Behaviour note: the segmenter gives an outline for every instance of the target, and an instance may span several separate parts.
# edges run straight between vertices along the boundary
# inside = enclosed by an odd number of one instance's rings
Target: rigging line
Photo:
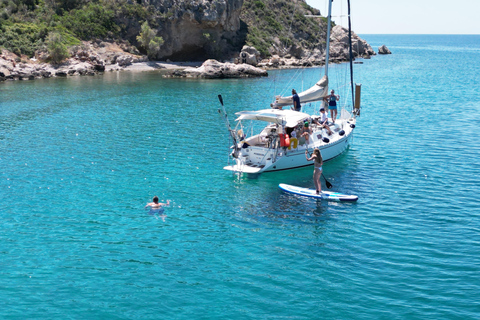
[[[300,69],[296,69],[294,74],[290,79],[286,85],[286,87],[280,93],[281,96],[284,96],[285,94],[285,92],[287,92],[289,87],[291,87],[294,81],[296,81],[299,77],[301,72],[303,72],[303,70],[301,67]]]
[[[348,81],[347,83],[348,75],[348,68],[347,64],[343,62],[338,74],[341,82],[338,82],[342,84],[339,88],[340,92],[342,92],[342,97],[344,97],[345,98],[341,99],[342,103],[340,103],[344,106],[346,106],[347,102],[347,98],[346,100],[348,89]]]
[[[295,72],[294,76],[290,78],[290,80],[287,84],[285,88],[280,93],[281,97],[285,95],[285,93],[294,81],[298,79],[300,71],[303,75],[304,70],[308,67],[301,65],[303,66],[295,71]],[[294,9],[292,15],[292,20],[290,26],[290,30],[289,30],[291,33],[291,28],[294,20],[293,20],[296,9],[296,7],[294,4]],[[309,49],[309,54],[307,57],[307,62],[313,55],[313,49],[311,49],[310,51]],[[302,77],[302,91],[304,91],[304,78]],[[309,62],[309,66],[313,66],[313,63]],[[326,69],[329,66],[325,66]],[[315,83],[319,80],[317,80],[313,83]],[[330,0],[328,1],[332,1],[334,0]],[[313,43],[312,46],[313,48]]]
[[[294,15],[296,10],[296,7],[294,3],[293,5],[294,9],[293,7],[292,17],[289,29],[289,34],[291,31],[294,19]]]
[[[294,3],[293,8],[294,6],[291,18],[291,22],[290,24],[288,33],[291,34],[292,27],[294,19],[294,15],[296,10],[296,7]],[[282,42],[284,48],[285,49],[281,51],[284,51],[286,54],[286,45],[287,45],[286,41],[284,45]]]
[[[301,68],[296,68],[295,70],[294,76],[290,78],[290,80],[287,84],[286,88],[284,88],[283,92],[282,90],[280,95],[284,96],[285,92],[289,90],[289,88],[294,81],[296,81],[302,74],[302,88],[301,92],[305,90],[305,86],[304,84],[305,80],[303,76],[305,75],[305,70],[309,67],[314,67],[313,63],[309,62],[310,63],[306,66],[301,65]],[[309,58],[313,57],[313,49],[314,45],[312,44],[308,54],[306,58],[308,62]],[[317,77],[307,89],[314,85],[314,84],[318,82],[318,77]]]

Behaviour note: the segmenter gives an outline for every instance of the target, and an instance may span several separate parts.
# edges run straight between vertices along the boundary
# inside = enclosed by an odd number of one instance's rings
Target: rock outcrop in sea
[[[381,45],[383,46],[379,47],[378,52],[378,54],[391,54],[391,51],[385,46],[387,45]]]
[[[348,29],[338,25],[332,28],[331,40],[330,55],[330,61],[338,62],[347,61],[349,60],[349,40]],[[369,44],[365,40],[360,38],[356,33],[352,31],[352,49],[354,57],[365,57],[375,55],[375,52]]]
[[[271,58],[263,60],[257,64],[258,67],[271,68],[279,68],[302,67],[324,65],[325,61],[325,51],[319,48],[302,54],[301,58],[296,58],[290,54],[282,55],[273,55]],[[339,63],[349,61],[350,57],[349,50],[348,30],[338,25],[331,29],[332,30],[330,46],[330,55],[329,59],[330,63]],[[353,32],[352,33],[352,49],[354,58],[365,58],[367,59],[376,54],[370,45]]]
[[[209,79],[222,78],[244,78],[268,76],[268,72],[263,69],[257,68],[251,65],[243,63],[242,64],[226,63],[222,63],[213,59],[209,59],[203,63],[199,68],[186,68],[181,70],[177,70],[166,76],[171,77],[203,78]]]

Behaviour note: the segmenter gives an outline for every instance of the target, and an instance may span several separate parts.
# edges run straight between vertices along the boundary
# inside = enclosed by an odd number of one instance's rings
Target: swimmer
[[[153,209],[157,209],[164,206],[168,206],[170,203],[169,199],[168,201],[167,199],[167,203],[160,203],[158,202],[159,200],[157,196],[154,196],[153,200],[154,201],[146,204],[145,208],[149,207]]]
[[[165,222],[165,217],[167,216],[163,214],[164,212],[164,208],[162,207],[169,206],[170,202],[171,201],[167,200],[167,203],[159,203],[158,200],[159,200],[157,196],[156,195],[153,199],[153,202],[147,203],[147,206],[146,204],[145,209],[150,208],[149,213],[150,215],[154,215],[157,220],[159,218],[155,215],[157,214],[161,217],[163,222]]]

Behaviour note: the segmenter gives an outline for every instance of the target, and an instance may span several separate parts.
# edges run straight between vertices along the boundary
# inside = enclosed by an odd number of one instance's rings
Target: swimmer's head
[[[159,199],[156,195],[155,197],[154,195],[153,200],[154,203],[158,203]]]

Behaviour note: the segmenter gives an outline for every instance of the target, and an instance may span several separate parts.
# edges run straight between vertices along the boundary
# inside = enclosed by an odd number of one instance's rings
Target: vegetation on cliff
[[[66,50],[84,40],[93,40],[97,39],[129,42],[152,59],[172,56],[176,53],[162,51],[162,44],[168,45],[164,39],[172,36],[165,24],[180,16],[181,10],[191,10],[198,15],[202,14],[201,1],[172,1],[159,0],[153,5],[139,1],[117,0],[0,0],[0,48],[5,48],[18,55],[23,54],[31,57],[39,49],[55,53],[55,59],[60,59],[66,55]],[[203,55],[218,55],[213,58],[229,58],[245,44],[255,46],[264,57],[274,54],[291,54],[297,57],[302,50],[320,46],[324,43],[323,19],[306,18],[305,14],[318,15],[319,11],[308,6],[304,0],[244,0],[240,16],[240,29],[221,43],[221,36],[214,37],[216,30],[208,29],[203,32],[205,43],[194,45],[203,47]],[[221,1],[212,0],[208,5],[212,6]],[[228,44],[229,50],[218,50]]]
[[[248,27],[246,43],[258,49],[264,57],[273,54],[287,54],[298,55],[299,49],[311,49],[320,47],[325,43],[326,31],[326,18],[321,19],[308,17],[305,15],[320,15],[320,11],[311,7],[301,0],[245,0],[242,10],[241,19]]]
[[[18,55],[24,54],[32,57],[35,51],[46,47],[50,33],[60,34],[61,44],[67,47],[79,44],[81,40],[106,39],[122,39],[126,32],[128,22],[137,20],[139,25],[150,18],[147,7],[134,3],[129,3],[125,0],[99,0],[95,1],[79,0],[0,0],[0,46],[10,50]]]

